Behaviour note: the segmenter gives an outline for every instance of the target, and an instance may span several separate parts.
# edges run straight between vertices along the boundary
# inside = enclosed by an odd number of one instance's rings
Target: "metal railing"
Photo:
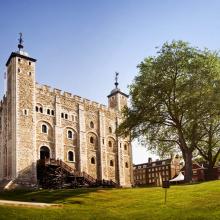
[[[48,159],[44,160],[40,160],[39,159],[38,164],[44,165],[48,165],[59,166],[71,175],[75,176],[76,177],[80,177],[84,178],[85,181],[92,185],[100,185],[113,186],[117,187],[118,185],[118,184],[111,180],[98,180],[91,176],[85,172],[84,171],[82,172],[78,171],[70,166],[68,164],[61,160],[57,159]]]

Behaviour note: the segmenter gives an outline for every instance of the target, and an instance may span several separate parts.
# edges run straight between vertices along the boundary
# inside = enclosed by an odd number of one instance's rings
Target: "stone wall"
[[[27,59],[19,57],[15,57],[16,61],[16,65],[17,67],[15,72],[17,79],[16,81],[17,85],[16,89],[17,101],[17,116],[16,114],[17,122],[17,127],[16,131],[17,141],[16,151],[17,159],[17,176],[21,182],[27,182],[36,183],[36,133],[35,103],[35,63]]]
[[[36,162],[40,157],[40,150],[43,145],[50,149],[50,158],[61,159],[77,170],[86,172],[95,178],[100,179],[112,180],[125,186],[131,185],[131,166],[132,168],[130,142],[126,139],[118,139],[115,133],[116,127],[121,117],[120,113],[114,109],[108,108],[95,102],[85,99],[57,89],[53,89],[48,86],[42,85],[35,83],[35,63],[27,59],[17,57],[13,57],[9,63],[8,70],[11,74],[8,80],[8,85],[7,102],[1,103],[0,112],[2,130],[0,126],[0,179],[6,177],[11,178],[14,172],[23,181],[36,182]],[[120,104],[125,106],[125,99],[123,99]],[[11,120],[7,122],[7,117],[12,115]],[[46,126],[46,132],[43,132],[42,126]],[[7,160],[7,167],[2,163]],[[4,140],[5,131],[8,134]],[[7,147],[7,157],[4,152]],[[70,131],[72,135],[68,136]],[[126,143],[126,149],[123,147]]]

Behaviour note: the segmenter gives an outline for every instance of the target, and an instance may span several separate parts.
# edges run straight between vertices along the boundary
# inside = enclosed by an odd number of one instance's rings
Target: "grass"
[[[29,220],[33,219],[38,220],[75,220],[82,219],[80,220],[113,219],[128,219],[159,220],[220,220],[220,181],[214,181],[194,185],[172,186],[168,191],[168,195],[167,204],[164,204],[164,190],[160,188],[146,188],[124,189],[93,189],[59,190],[52,191],[46,190],[31,192],[25,191],[5,192],[0,194],[0,199],[24,201],[31,201],[63,204],[63,206],[50,208],[36,208],[0,206],[0,220],[11,219],[15,220],[20,219],[25,220]]]

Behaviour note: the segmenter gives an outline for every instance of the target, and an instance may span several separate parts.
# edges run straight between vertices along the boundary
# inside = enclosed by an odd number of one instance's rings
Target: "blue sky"
[[[11,52],[17,50],[17,40],[19,32],[23,32],[26,51],[33,57],[37,59],[37,81],[42,84],[46,84],[107,105],[107,96],[113,87],[114,71],[120,72],[119,87],[128,94],[128,88],[137,72],[136,66],[147,56],[155,54],[155,46],[161,46],[165,41],[178,40],[184,40],[189,42],[193,45],[202,48],[206,47],[213,50],[220,50],[220,1],[215,0],[144,0],[49,0],[0,0],[0,95],[3,95],[3,74],[5,70],[5,63]],[[145,149],[134,147],[134,162],[143,162],[147,160]]]

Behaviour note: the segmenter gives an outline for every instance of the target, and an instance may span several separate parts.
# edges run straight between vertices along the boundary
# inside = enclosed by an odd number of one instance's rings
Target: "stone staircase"
[[[39,186],[43,188],[67,188],[90,187],[116,187],[118,186],[115,182],[107,180],[103,180],[101,181],[94,178],[85,172],[80,172],[74,169],[64,162],[61,160],[49,159],[47,160],[39,160],[37,164],[37,168],[38,180]]]

